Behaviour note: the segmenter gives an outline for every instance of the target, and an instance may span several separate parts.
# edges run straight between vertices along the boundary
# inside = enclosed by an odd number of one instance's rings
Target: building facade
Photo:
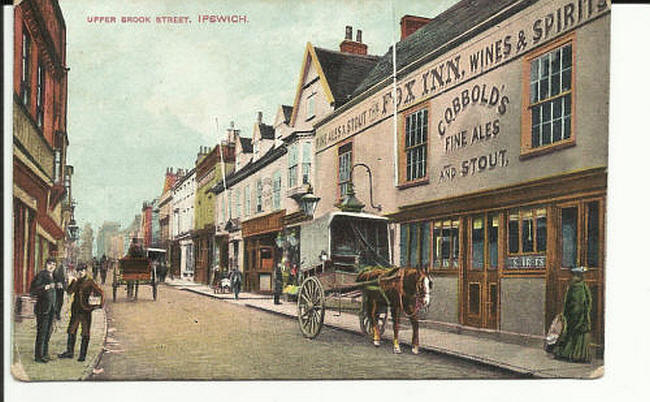
[[[65,251],[65,232],[70,213],[71,198],[67,197],[64,181],[68,142],[67,122],[66,26],[57,0],[26,0],[17,3],[14,8],[13,130],[13,290],[15,295],[25,294],[35,273],[43,268],[44,260],[50,255],[58,254],[61,259]]]
[[[587,266],[586,281],[593,295],[593,342],[599,349],[603,344],[604,251],[608,129],[610,10],[608,1],[462,1],[419,28],[409,30],[396,46],[397,80],[392,82],[393,56],[389,51],[355,90],[353,96],[343,107],[316,123],[316,195],[322,198],[315,215],[327,213],[341,198],[344,186],[354,180],[357,197],[369,205],[370,195],[366,170],[353,168],[358,162],[367,165],[374,176],[373,196],[380,209],[368,206],[366,210],[392,218],[395,264],[426,268],[435,275],[433,303],[426,319],[441,326],[464,327],[541,339],[556,313],[560,313],[572,266]],[[336,188],[329,183],[337,176]]]
[[[171,227],[172,239],[174,243],[172,247],[172,274],[188,280],[193,280],[194,274],[194,262],[195,260],[192,233],[194,226],[194,201],[196,190],[196,175],[195,169],[191,169],[184,174],[174,185],[172,189],[172,218]]]
[[[102,225],[97,231],[96,242],[96,252],[95,257],[100,258],[104,255],[109,256],[112,243],[112,237],[120,231],[120,224],[117,222],[111,222],[106,221]]]

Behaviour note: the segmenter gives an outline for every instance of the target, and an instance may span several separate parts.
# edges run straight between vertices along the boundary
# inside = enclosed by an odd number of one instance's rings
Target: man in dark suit
[[[50,359],[48,354],[49,342],[52,324],[55,314],[56,295],[54,278],[52,273],[56,267],[56,260],[51,257],[46,260],[46,269],[38,272],[32,281],[30,287],[30,294],[37,298],[34,310],[37,322],[37,332],[35,344],[35,361],[41,363],[47,363]]]
[[[55,282],[56,294],[55,312],[55,316],[56,320],[60,320],[61,316],[60,315],[64,299],[64,294],[67,287],[67,283],[66,270],[63,264],[61,262],[56,268],[53,273],[53,277]]]
[[[67,289],[68,294],[74,294],[71,310],[71,317],[67,332],[68,332],[67,348],[65,352],[58,354],[59,358],[72,358],[74,353],[74,348],[77,330],[80,324],[82,329],[82,341],[78,361],[83,361],[85,360],[90,338],[91,316],[93,308],[102,308],[104,301],[104,295],[102,290],[89,275],[86,264],[81,263],[76,267],[77,279],[72,280]],[[92,292],[101,297],[101,306],[90,306],[89,301]]]

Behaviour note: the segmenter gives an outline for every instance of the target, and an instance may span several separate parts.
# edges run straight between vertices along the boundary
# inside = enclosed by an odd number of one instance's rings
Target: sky
[[[354,30],[361,29],[370,54],[385,55],[394,36],[399,39],[399,18],[406,14],[432,17],[448,8],[456,0],[397,2],[392,5],[390,0],[326,1],[227,1],[207,0],[187,2],[165,0],[105,1],[59,0],[67,28],[67,64],[69,68],[68,119],[69,150],[68,163],[74,166],[73,196],[77,202],[75,217],[82,227],[89,222],[95,229],[105,221],[117,221],[125,228],[140,211],[143,201],[151,201],[161,194],[166,167],[193,168],[199,146],[213,146],[221,139],[230,121],[234,121],[244,136],[249,136],[258,111],[262,111],[265,123],[272,123],[280,104],[292,105],[306,43],[336,50],[344,37],[345,25],[352,25]],[[246,16],[246,23],[198,23],[199,15],[231,15]],[[188,16],[191,22],[186,24],[155,24],[156,16]],[[152,23],[121,23],[121,17],[149,17]],[[89,17],[115,17],[116,23],[88,22]]]

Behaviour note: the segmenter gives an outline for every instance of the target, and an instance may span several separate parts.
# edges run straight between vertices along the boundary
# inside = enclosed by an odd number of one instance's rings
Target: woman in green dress
[[[568,360],[574,362],[589,362],[591,359],[589,347],[590,343],[592,299],[590,291],[584,280],[583,274],[587,271],[585,267],[575,267],[571,269],[573,275],[566,293],[563,313],[566,324],[554,350],[554,354],[556,358]]]

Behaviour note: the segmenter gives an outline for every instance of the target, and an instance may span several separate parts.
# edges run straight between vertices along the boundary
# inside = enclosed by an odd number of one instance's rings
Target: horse
[[[367,301],[366,306],[366,312],[371,321],[372,327],[373,344],[378,347],[380,343],[380,335],[377,324],[377,317],[380,308],[390,307],[393,323],[393,353],[401,353],[398,336],[399,332],[399,323],[402,312],[408,317],[411,323],[413,332],[412,337],[412,353],[419,354],[419,324],[417,316],[420,311],[427,308],[430,302],[433,283],[431,276],[425,270],[414,268],[396,268],[388,270],[379,268],[361,272],[357,277],[357,282],[376,281],[376,286],[364,286],[363,291]]]

